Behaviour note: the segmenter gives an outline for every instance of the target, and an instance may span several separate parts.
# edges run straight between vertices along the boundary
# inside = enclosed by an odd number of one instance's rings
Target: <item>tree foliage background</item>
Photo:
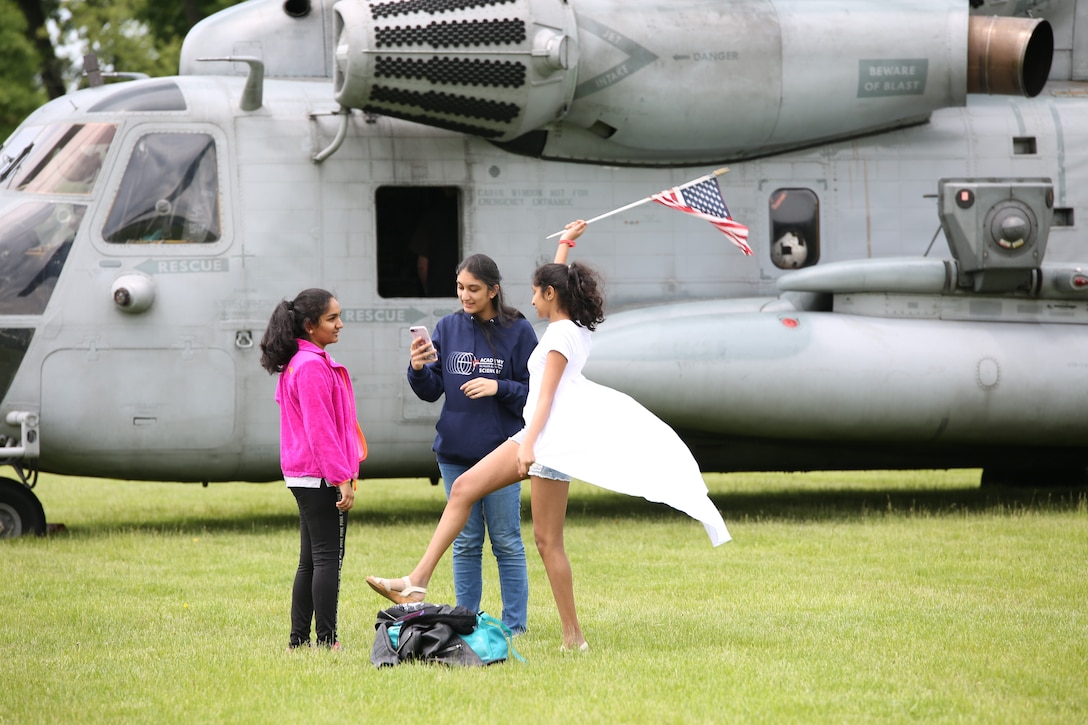
[[[177,74],[182,41],[189,29],[202,19],[242,0],[0,0],[0,139],[5,139],[28,114],[43,103],[79,86],[83,71],[83,55],[94,52],[102,70],[146,73],[152,77]]]

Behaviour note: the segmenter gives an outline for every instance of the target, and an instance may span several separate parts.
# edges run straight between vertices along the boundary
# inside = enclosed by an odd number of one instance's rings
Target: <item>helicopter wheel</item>
[[[27,486],[10,479],[0,478],[0,538],[14,538],[24,535],[32,534],[40,536],[45,534],[47,529],[44,511],[39,500]]]

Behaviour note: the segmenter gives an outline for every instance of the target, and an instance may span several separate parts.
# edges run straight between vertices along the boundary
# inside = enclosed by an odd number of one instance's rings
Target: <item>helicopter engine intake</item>
[[[576,57],[572,58],[573,15],[565,4],[556,1],[510,0],[503,2],[339,2],[335,7],[335,100],[344,105],[497,140],[509,140],[544,125],[565,113],[575,79]]]

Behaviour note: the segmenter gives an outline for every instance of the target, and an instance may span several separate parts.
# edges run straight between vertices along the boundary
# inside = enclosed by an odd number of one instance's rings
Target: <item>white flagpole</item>
[[[587,225],[597,221],[620,213],[643,204],[652,200],[652,195],[595,217],[586,221]],[[728,172],[728,167],[722,167],[709,174],[703,176],[675,187],[671,187],[678,190],[686,188],[710,179],[716,178]],[[564,230],[560,231],[547,236],[546,239],[550,239],[561,235]]]

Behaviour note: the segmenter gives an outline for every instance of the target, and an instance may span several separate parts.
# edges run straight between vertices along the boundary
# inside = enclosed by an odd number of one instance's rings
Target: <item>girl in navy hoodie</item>
[[[490,257],[479,253],[466,258],[456,269],[457,293],[463,309],[438,320],[430,344],[424,339],[413,340],[407,376],[411,388],[420,399],[433,402],[445,395],[433,446],[448,498],[455,480],[523,426],[522,415],[528,391],[527,360],[538,342],[532,326],[517,310],[504,304],[500,270]],[[497,564],[503,605],[502,620],[516,634],[526,629],[528,580],[520,523],[520,480],[491,493],[474,503],[464,528],[453,543],[453,573],[457,605],[478,612],[482,595],[482,555],[486,528]]]

